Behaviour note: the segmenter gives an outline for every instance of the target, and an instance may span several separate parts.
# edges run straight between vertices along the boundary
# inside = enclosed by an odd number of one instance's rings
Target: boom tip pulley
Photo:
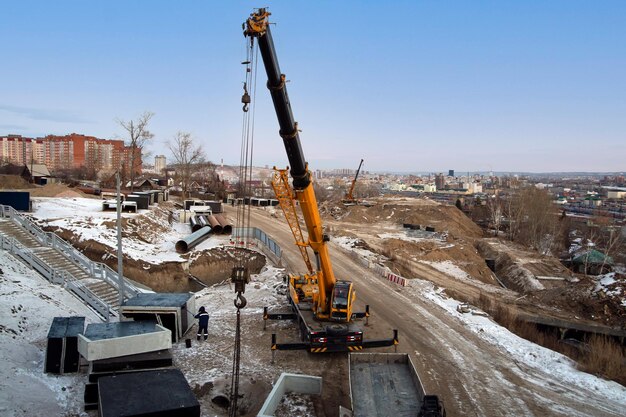
[[[265,33],[269,24],[269,16],[272,14],[265,8],[260,8],[255,10],[246,21],[243,25],[244,32],[244,36],[249,37],[247,36],[254,37],[263,36]]]

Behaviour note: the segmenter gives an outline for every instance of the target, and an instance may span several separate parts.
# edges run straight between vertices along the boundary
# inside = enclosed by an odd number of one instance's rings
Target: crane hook
[[[245,297],[240,293],[239,294],[238,292],[237,297],[234,301],[234,304],[237,309],[241,309],[245,307],[247,305],[247,301]]]
[[[241,102],[244,104],[242,109],[244,112],[248,112],[248,108],[251,101],[250,95],[248,94],[247,87],[247,83],[244,82],[244,87],[243,85],[244,90],[244,94],[242,95]]]

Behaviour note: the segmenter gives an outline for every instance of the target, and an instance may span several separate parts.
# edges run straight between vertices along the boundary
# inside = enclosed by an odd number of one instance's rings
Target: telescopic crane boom
[[[358,178],[359,174],[362,164],[365,160],[361,159],[359,166],[356,172],[355,177],[352,182],[348,192],[346,193],[344,201],[348,203],[353,202],[354,202],[353,192],[355,187],[356,182]]]
[[[352,312],[356,297],[351,280],[337,280],[334,274],[328,249],[329,237],[324,234],[311,174],[304,157],[299,135],[298,125],[294,118],[286,86],[286,76],[281,73],[268,20],[270,13],[262,8],[253,12],[244,24],[244,35],[250,39],[251,45],[257,42],[268,78],[267,86],[270,92],[280,128],[279,132],[286,151],[290,167],[289,173],[293,181],[290,187],[287,169],[276,170],[272,185],[309,271],[300,275],[288,275],[288,297],[293,313],[270,313],[265,308],[264,319],[295,319],[299,324],[302,343],[276,343],[273,335],[272,350],[306,349],[313,352],[348,351],[360,350],[366,347],[383,347],[398,344],[396,329],[393,338],[377,340],[363,340],[363,329],[354,319],[369,317],[369,307],[363,312]],[[306,241],[301,232],[295,205],[297,200],[308,235]],[[314,268],[308,258],[307,248],[312,248],[317,262]]]
[[[298,126],[294,119],[286,87],[285,76],[280,70],[268,19],[270,13],[264,9],[260,9],[247,20],[244,35],[258,40],[258,45],[268,78],[267,86],[270,92],[280,127],[280,133],[288,157],[295,196],[300,206],[308,234],[308,244],[313,250],[318,260],[318,271],[308,280],[317,282],[317,294],[315,302],[315,313],[317,318],[331,318],[331,300],[336,283],[336,279],[332,267],[327,245],[328,237],[324,235],[317,202],[312,183],[311,175],[304,157],[299,136]],[[340,305],[351,305],[355,295],[350,281],[343,281],[341,286],[347,290],[342,293],[347,302]],[[337,311],[333,318],[350,321],[351,311],[347,311],[341,314]]]

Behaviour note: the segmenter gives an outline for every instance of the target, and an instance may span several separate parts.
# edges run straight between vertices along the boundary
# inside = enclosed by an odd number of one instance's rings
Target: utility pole
[[[122,233],[121,210],[122,206],[121,193],[121,185],[120,172],[119,169],[116,173],[117,199],[117,247],[118,269],[118,279],[119,303],[121,307],[124,299],[124,289],[123,266],[122,238]]]
[[[32,139],[31,141],[31,164],[30,171],[31,179],[31,183],[34,183],[33,167],[34,161],[34,154],[33,156],[34,150],[33,148],[34,144]]]

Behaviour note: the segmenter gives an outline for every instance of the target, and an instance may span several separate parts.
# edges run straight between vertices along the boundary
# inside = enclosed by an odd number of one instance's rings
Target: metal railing
[[[109,305],[95,294],[83,283],[78,280],[71,274],[66,271],[56,269],[50,266],[29,249],[24,247],[15,239],[11,237],[0,235],[0,248],[7,251],[12,255],[20,260],[37,272],[51,283],[61,285],[66,288],[84,302],[103,318],[105,321],[109,321],[111,315],[116,314]]]
[[[0,216],[6,218],[10,218],[27,231],[39,242],[43,245],[54,249],[62,254],[69,260],[80,268],[92,278],[103,280],[119,291],[119,276],[117,272],[113,270],[105,264],[92,261],[82,253],[64,240],[52,232],[46,232],[29,219],[23,216],[10,206],[0,205]],[[124,278],[124,294],[131,297],[138,295],[141,291],[133,284]]]
[[[231,237],[232,244],[237,247],[245,247],[249,246],[250,240],[253,239],[258,243],[258,247],[279,266],[282,259],[282,250],[278,244],[263,231],[255,227],[250,228],[234,228]]]

